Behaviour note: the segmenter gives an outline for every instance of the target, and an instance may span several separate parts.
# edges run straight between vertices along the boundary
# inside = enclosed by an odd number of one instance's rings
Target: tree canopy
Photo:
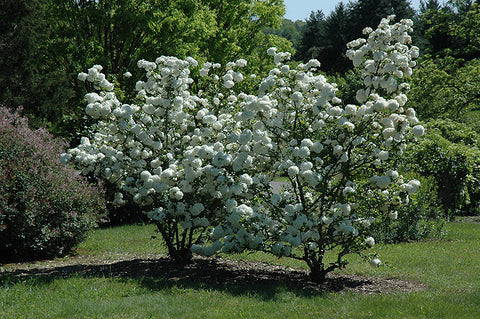
[[[183,57],[191,56],[201,61],[225,62],[243,57],[258,56],[260,51],[265,51],[272,43],[290,49],[288,41],[261,32],[263,28],[279,26],[285,10],[283,0],[240,0],[235,2],[223,0],[106,0],[99,1],[83,0],[7,0],[0,3],[0,12],[2,16],[0,42],[0,67],[10,76],[0,76],[0,103],[13,107],[22,104],[29,117],[41,119],[41,124],[49,126],[55,133],[65,136],[73,134],[86,124],[80,115],[79,108],[83,109],[82,100],[86,90],[76,79],[78,73],[95,64],[99,64],[118,81],[131,86],[135,85],[121,75],[127,71],[137,73],[136,62],[141,59],[153,60],[162,54]]]

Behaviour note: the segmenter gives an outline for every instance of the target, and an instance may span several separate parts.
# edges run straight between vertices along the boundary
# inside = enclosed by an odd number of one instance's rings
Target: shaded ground
[[[480,223],[480,216],[459,216],[461,217],[456,217],[455,220],[456,221],[468,223]]]
[[[22,281],[28,279],[33,279],[37,282],[48,282],[57,278],[77,276],[86,277],[104,277],[139,280],[143,285],[155,290],[173,286],[222,290],[234,294],[250,293],[271,298],[278,290],[287,289],[298,294],[307,295],[334,292],[350,292],[364,294],[406,293],[426,289],[425,285],[398,279],[349,275],[330,274],[324,284],[316,284],[308,280],[308,274],[306,270],[257,262],[207,258],[195,258],[192,264],[182,267],[174,264],[163,255],[134,256],[130,255],[111,255],[102,259],[86,256],[71,257],[49,262],[17,264],[10,264],[0,268],[0,285],[10,282]]]

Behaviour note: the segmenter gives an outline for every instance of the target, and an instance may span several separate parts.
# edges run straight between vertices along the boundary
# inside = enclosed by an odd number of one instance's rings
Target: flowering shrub
[[[97,220],[104,210],[104,202],[102,194],[99,189],[89,186],[75,170],[60,164],[59,156],[64,150],[65,146],[63,142],[54,139],[43,129],[32,131],[28,126],[27,120],[19,116],[18,112],[12,113],[7,108],[0,108],[0,255],[3,260],[42,258],[48,258],[66,254],[86,237],[88,230],[95,226]]]
[[[409,152],[411,160],[410,167],[422,176],[431,178],[431,182],[436,186],[435,206],[438,208],[434,217],[450,219],[458,215],[478,215],[480,206],[478,200],[480,197],[478,175],[480,168],[478,164],[480,161],[480,151],[473,143],[466,145],[468,138],[454,142],[456,137],[448,134],[441,131],[446,122],[442,120],[437,120],[426,124],[431,128],[425,139]],[[458,129],[464,129],[464,125],[459,124],[454,126]],[[469,130],[465,129],[464,135]]]
[[[101,72],[101,66],[95,66],[79,76],[80,80],[91,82],[101,93],[88,93],[86,113],[99,120],[93,141],[83,137],[80,145],[65,156],[66,161],[71,157],[82,168],[84,174],[92,173],[117,185],[118,191],[112,204],[123,205],[126,197],[131,197],[156,224],[166,243],[170,256],[178,262],[186,262],[191,259],[191,245],[205,240],[202,236],[209,227],[221,220],[223,207],[222,200],[228,200],[232,194],[245,191],[240,185],[235,184],[223,166],[232,161],[229,155],[223,154],[224,146],[219,141],[224,125],[231,120],[231,114],[216,115],[213,107],[223,102],[233,106],[236,99],[234,95],[223,95],[220,91],[228,91],[238,82],[243,81],[243,74],[233,70],[246,66],[245,60],[229,63],[220,78],[216,73],[221,65],[208,63],[197,70],[202,77],[211,78],[212,87],[205,86],[205,93],[201,91],[194,94],[188,90],[193,81],[190,77],[190,69],[198,66],[194,59],[181,60],[173,57],[160,57],[155,62],[139,61],[138,66],[146,71],[147,80],[137,82],[137,102],[141,105],[120,103],[113,91],[114,87]],[[233,165],[245,166],[244,159],[233,160]]]
[[[258,94],[235,93],[235,85],[245,77],[237,70],[246,64],[243,60],[227,64],[224,71],[214,64],[207,63],[198,71],[206,88],[193,90],[190,68],[198,67],[193,59],[181,60],[170,57],[160,57],[154,62],[139,61],[139,67],[146,69],[147,81],[137,83],[137,104],[122,104],[112,92],[114,88],[96,66],[79,76],[81,80],[92,82],[102,92],[88,94],[86,112],[98,120],[94,140],[83,139],[81,145],[69,151],[64,158],[74,160],[87,173],[91,172],[117,183],[120,192],[115,199],[119,205],[123,202],[123,193],[128,193],[156,222],[173,258],[182,260],[190,258],[189,251],[209,256],[220,250],[227,253],[249,250],[260,250],[305,261],[310,268],[312,281],[322,282],[327,273],[346,264],[344,256],[351,253],[359,253],[375,244],[375,239],[369,235],[369,226],[379,216],[397,219],[396,206],[408,204],[408,196],[419,188],[418,180],[406,181],[395,169],[395,159],[403,154],[409,139],[423,135],[424,129],[419,125],[413,109],[404,109],[409,85],[401,81],[411,74],[419,49],[410,45],[411,20],[390,25],[390,17],[381,21],[377,30],[365,29],[368,38],[351,41],[347,54],[361,70],[364,87],[356,93],[357,104],[344,104],[336,95],[337,87],[315,71],[319,64],[315,59],[293,68],[286,63],[290,55],[272,48],[268,51],[277,66],[260,83]],[[289,183],[280,192],[274,193],[270,183],[278,175],[287,176]],[[335,251],[337,257],[330,264],[323,260],[327,251]],[[377,267],[381,261],[374,256],[370,263]]]
[[[235,116],[237,125],[252,129],[257,138],[253,138],[250,155],[255,158],[255,163],[264,163],[269,179],[263,175],[253,175],[251,189],[254,199],[227,211],[227,222],[216,227],[211,240],[223,240],[223,252],[238,251],[244,249],[260,249],[274,254],[304,260],[310,268],[312,281],[323,281],[327,273],[345,265],[344,256],[350,253],[359,253],[376,243],[369,233],[369,227],[378,217],[397,218],[396,206],[408,204],[408,196],[419,188],[418,180],[406,181],[395,169],[395,159],[402,155],[410,138],[423,135],[424,129],[419,125],[413,109],[404,109],[409,86],[401,80],[411,74],[419,50],[409,45],[410,19],[390,26],[390,18],[382,21],[377,30],[365,29],[368,39],[360,39],[349,43],[347,54],[360,69],[365,87],[357,92],[358,105],[345,105],[335,96],[336,86],[327,82],[323,76],[313,73],[319,62],[313,60],[294,69],[282,62],[288,55],[270,50],[278,65],[262,83],[259,95],[246,102]],[[272,192],[270,181],[276,175],[288,176],[288,187],[278,194]],[[337,256],[333,262],[327,264],[324,258],[326,251],[335,251]],[[379,265],[376,257],[373,264]]]
[[[393,243],[406,242],[414,240],[421,240],[427,238],[440,238],[444,235],[443,228],[445,224],[444,214],[444,210],[438,203],[438,188],[433,178],[426,178],[414,171],[410,171],[407,175],[417,178],[422,183],[416,193],[409,197],[408,205],[399,206],[396,211],[397,219],[391,220],[389,216],[378,215],[375,221],[370,227],[369,231],[371,236],[375,238],[376,242],[387,243]]]

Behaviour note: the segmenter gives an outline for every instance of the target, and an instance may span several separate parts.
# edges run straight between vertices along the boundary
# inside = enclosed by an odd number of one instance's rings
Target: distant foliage
[[[393,216],[397,218],[389,223],[385,223],[386,216],[379,215],[372,227],[372,235],[378,242],[389,243],[396,243],[415,240],[421,240],[427,238],[439,238],[444,235],[443,228],[445,221],[444,211],[438,198],[437,184],[433,176],[425,177],[414,173],[412,177],[417,178],[420,182],[420,186],[417,192],[410,197],[408,205],[399,207],[398,211],[394,212]]]
[[[18,112],[12,113],[3,106],[0,110],[0,260],[17,260],[51,258],[68,253],[85,238],[87,232],[95,226],[105,207],[104,199],[100,190],[87,184],[75,170],[60,163],[58,157],[66,145],[62,142],[55,139],[44,129],[33,131],[28,127],[27,120],[19,116]]]
[[[425,53],[437,57],[443,57],[450,56],[468,61],[473,59],[480,58],[480,51],[479,47],[480,41],[480,37],[478,31],[480,20],[480,14],[478,1],[466,0],[449,1],[441,5],[435,0],[430,0],[427,4],[421,7],[419,28],[426,42],[425,49]]]
[[[480,151],[477,146],[480,135],[470,126],[464,123],[459,123],[452,120],[432,120],[426,123],[427,133],[424,140],[412,148],[405,165],[425,178],[427,178],[432,186],[428,199],[431,212],[424,215],[431,219],[445,218],[450,219],[458,215],[478,215],[480,211],[480,181],[478,177],[480,173]]]
[[[426,57],[421,61],[418,68],[413,72],[412,83],[411,98],[408,105],[414,106],[422,119],[435,118],[449,118],[457,120],[468,112],[475,111],[480,109],[480,59],[466,61],[449,56],[444,58],[430,59]]]
[[[291,42],[296,48],[300,42],[302,35],[303,29],[306,23],[300,20],[293,21],[288,19],[283,19],[282,24],[279,28],[266,28],[262,31],[266,34],[273,34],[285,38]]]

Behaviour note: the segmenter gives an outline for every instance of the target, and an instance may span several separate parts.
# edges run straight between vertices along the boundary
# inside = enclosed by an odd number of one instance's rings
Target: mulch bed
[[[361,294],[394,294],[414,292],[426,289],[425,284],[394,278],[389,278],[332,273],[327,276],[327,280],[321,284],[310,282],[307,270],[258,262],[233,260],[217,258],[206,258],[196,257],[192,263],[184,266],[180,266],[173,263],[163,255],[148,255],[144,256],[126,255],[109,255],[102,258],[87,256],[79,256],[35,263],[10,264],[0,268],[0,283],[3,275],[9,275],[10,279],[23,280],[27,278],[33,278],[43,280],[52,280],[56,278],[76,276],[89,277],[103,277],[133,279],[141,280],[152,289],[175,285],[185,287],[198,287],[210,289],[216,289],[239,293],[274,293],[277,289],[288,289],[301,294],[317,294],[335,292],[339,293],[350,292]]]

